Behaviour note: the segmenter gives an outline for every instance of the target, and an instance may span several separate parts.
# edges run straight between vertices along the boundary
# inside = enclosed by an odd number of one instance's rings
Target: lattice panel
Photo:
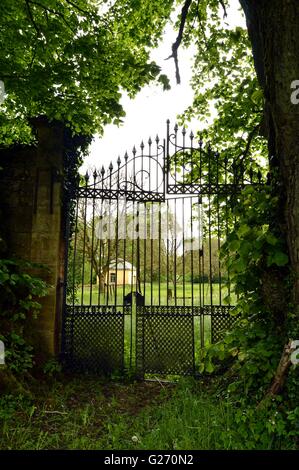
[[[72,369],[80,371],[88,371],[106,373],[123,370],[124,364],[124,316],[120,308],[113,306],[78,306],[72,307],[68,306],[66,314],[65,331],[65,356],[67,365]]]
[[[214,306],[210,308],[211,322],[211,336],[212,342],[216,342],[222,339],[226,331],[230,330],[233,326],[235,322],[238,317],[230,314],[230,310],[234,307],[226,306]]]
[[[147,307],[139,307],[137,311],[137,368],[143,373],[172,374],[188,375],[194,373],[194,317],[190,307],[168,306],[149,306]]]

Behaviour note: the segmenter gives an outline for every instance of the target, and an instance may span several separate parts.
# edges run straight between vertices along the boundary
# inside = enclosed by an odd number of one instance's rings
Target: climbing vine
[[[295,438],[298,434],[298,419],[299,415],[298,370],[295,365],[290,365],[288,380],[277,395],[270,394],[269,389],[276,373],[284,345],[290,339],[298,336],[298,329],[290,319],[292,315],[292,305],[290,299],[290,287],[292,274],[289,270],[285,239],[279,235],[279,228],[273,225],[273,217],[279,203],[279,198],[272,195],[272,189],[269,184],[262,188],[246,187],[231,203],[231,217],[235,221],[221,249],[222,262],[229,268],[231,285],[237,299],[236,305],[232,312],[237,319],[231,331],[226,332],[222,340],[214,344],[207,344],[202,354],[200,371],[215,374],[223,373],[225,388],[224,395],[232,398],[237,405],[234,418],[241,437],[254,448],[263,448],[264,444],[273,439],[278,447],[283,440],[285,446],[292,448],[296,446]]]
[[[1,328],[0,339],[3,343],[5,348],[5,366],[13,373],[18,375],[24,373],[33,366],[33,348],[28,340],[28,323],[40,313],[41,306],[37,299],[47,294],[47,286],[45,282],[31,272],[36,269],[41,269],[42,266],[15,259],[0,259],[0,322]],[[27,329],[27,335],[24,333]]]

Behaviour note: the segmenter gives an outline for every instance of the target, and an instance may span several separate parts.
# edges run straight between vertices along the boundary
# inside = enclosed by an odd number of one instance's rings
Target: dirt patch
[[[158,405],[169,399],[174,388],[174,384],[162,384],[158,382],[139,382],[129,383],[105,382],[101,379],[86,377],[71,377],[49,385],[44,384],[39,386],[35,404],[38,410],[42,408],[45,413],[56,411],[59,413],[85,409],[87,407],[93,409],[94,415],[106,415],[115,412],[132,416],[137,415],[145,408],[154,404]]]

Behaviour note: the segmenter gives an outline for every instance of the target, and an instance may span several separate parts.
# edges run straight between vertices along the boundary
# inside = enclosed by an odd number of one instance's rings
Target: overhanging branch
[[[38,37],[40,35],[40,31],[38,26],[37,25],[35,21],[29,4],[29,0],[25,0],[26,6],[28,13],[30,19],[33,26],[36,31]]]
[[[179,32],[175,42],[172,45],[172,53],[166,60],[173,58],[174,60],[176,72],[176,80],[179,85],[181,81],[179,69],[178,60],[178,48],[179,48],[183,38],[183,35],[186,21],[189,9],[192,2],[192,0],[186,0],[182,8],[181,14],[181,18],[180,23]]]
[[[260,123],[253,128],[249,134],[244,152],[242,151],[238,156],[238,158],[244,157],[242,158],[245,159],[249,153],[252,141],[260,127]]]
[[[74,33],[75,33],[71,26],[62,13],[58,11],[43,5],[38,2],[34,0],[26,0],[26,3],[29,4],[29,3],[38,7],[42,8],[46,13],[48,12],[61,18],[68,28]],[[47,17],[47,22],[48,20],[48,15]]]
[[[227,13],[226,6],[223,0],[219,0],[220,3],[223,9],[223,17],[225,18],[227,17]]]

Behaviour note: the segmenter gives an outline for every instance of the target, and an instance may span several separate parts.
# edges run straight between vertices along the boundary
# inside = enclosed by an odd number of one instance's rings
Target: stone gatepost
[[[41,276],[50,286],[48,295],[39,301],[43,307],[37,319],[32,319],[29,323],[30,327],[28,333],[37,353],[37,362],[42,361],[59,353],[62,310],[65,242],[64,238],[63,201],[63,160],[64,154],[63,129],[62,125],[57,123],[51,124],[44,118],[34,120],[33,125],[36,130],[37,142],[36,146],[11,149],[0,154],[0,166],[4,167],[0,174],[0,205],[2,224],[2,230],[7,241],[9,254],[47,266],[48,272],[42,269],[34,273]]]

